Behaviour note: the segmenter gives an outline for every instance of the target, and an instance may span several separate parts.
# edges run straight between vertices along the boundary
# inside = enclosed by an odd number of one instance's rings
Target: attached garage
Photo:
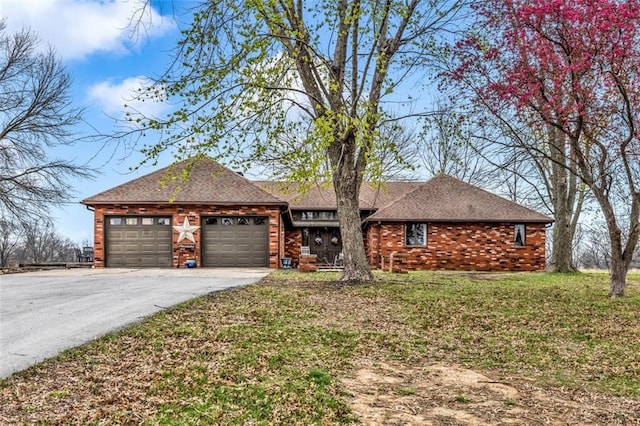
[[[202,265],[210,267],[264,267],[269,266],[269,221],[267,217],[247,216],[221,216],[217,217],[205,217],[202,221]]]
[[[95,214],[94,261],[95,267],[161,267],[184,268],[195,263],[197,267],[278,267],[284,252],[283,214],[287,207],[287,202],[262,189],[254,182],[206,157],[194,157],[166,168],[158,170],[92,196],[82,201]]]
[[[172,267],[172,230],[170,217],[140,216],[106,216],[105,221],[105,235],[106,239],[105,264],[109,267]]]

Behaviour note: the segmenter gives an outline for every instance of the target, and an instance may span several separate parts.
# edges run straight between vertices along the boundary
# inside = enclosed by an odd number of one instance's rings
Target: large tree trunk
[[[553,229],[552,252],[549,270],[553,272],[575,272],[576,268],[573,261],[573,243],[575,232],[575,224],[582,208],[581,202],[576,207],[576,181],[575,174],[570,171],[568,162],[574,161],[566,156],[567,139],[554,126],[548,126],[549,149],[551,160],[550,174],[551,188],[551,201],[553,206],[555,223]]]
[[[573,240],[574,236],[572,231],[570,222],[566,216],[567,215],[556,215],[555,222],[553,230],[552,253],[549,269],[552,272],[575,272],[576,268],[573,262]]]
[[[358,161],[359,155],[356,155],[357,145],[354,131],[346,131],[342,138],[338,138],[328,149],[329,158],[333,168],[333,183],[336,196],[338,214],[344,259],[344,269],[341,281],[367,282],[375,280],[366,255],[362,231],[359,203],[359,194],[363,176],[364,162]]]
[[[626,278],[628,270],[628,266],[625,266],[623,261],[619,256],[616,258],[612,255],[611,270],[611,280],[609,294],[609,298],[614,298],[623,297],[625,293],[626,287]]]
[[[352,180],[346,183],[342,178],[338,181],[334,181],[334,186],[336,195],[344,261],[344,270],[340,281],[354,281],[361,282],[374,280],[366,255],[361,224],[359,204],[359,190],[360,184]]]
[[[613,298],[624,297],[626,288],[626,277],[631,262],[632,254],[635,249],[638,239],[638,220],[632,217],[631,231],[625,246],[623,246],[622,232],[617,222],[613,208],[608,198],[599,192],[599,188],[593,190],[599,202],[605,217],[610,240],[611,254],[611,277],[609,297]],[[632,215],[635,210],[637,213],[637,208],[632,210]]]
[[[612,223],[615,225],[614,221],[607,220],[611,247],[611,278],[609,296],[611,298],[623,297],[626,289],[626,278],[631,259],[627,259],[622,248],[621,231],[615,227],[611,227]]]

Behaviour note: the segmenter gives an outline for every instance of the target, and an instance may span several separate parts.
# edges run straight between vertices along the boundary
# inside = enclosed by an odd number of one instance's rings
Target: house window
[[[426,238],[427,224],[425,223],[407,223],[405,226],[405,246],[426,246],[427,242]]]
[[[516,224],[514,227],[514,244],[517,246],[524,246],[526,243],[526,229],[524,224]]]
[[[335,211],[302,211],[300,215],[301,220],[315,220],[334,221],[338,219],[337,212]]]
[[[135,217],[125,218],[125,224],[128,225],[137,225],[138,223],[138,218]]]

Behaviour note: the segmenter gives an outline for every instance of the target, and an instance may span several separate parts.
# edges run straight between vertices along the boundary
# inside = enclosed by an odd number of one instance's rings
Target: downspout
[[[377,264],[378,268],[381,268],[381,223],[382,222],[378,221],[377,232]]]

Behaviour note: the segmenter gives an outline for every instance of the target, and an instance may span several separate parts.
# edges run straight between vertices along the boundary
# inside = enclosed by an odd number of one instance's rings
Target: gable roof
[[[315,185],[302,195],[291,189],[291,184],[269,181],[253,182],[225,167],[208,157],[198,157],[189,159],[151,173],[89,197],[81,202],[86,205],[111,204],[166,204],[171,201],[176,204],[263,205],[275,205],[288,206],[290,210],[336,210],[337,204],[332,184]],[[379,184],[363,182],[360,193],[360,210],[378,210],[365,221],[414,221],[551,223],[554,219],[445,174],[440,174],[426,182],[390,182]],[[191,167],[189,179],[181,183],[179,178],[182,171]]]
[[[285,201],[262,189],[239,174],[230,170],[207,157],[199,157],[189,159],[151,173],[102,192],[85,199],[81,203],[86,205],[107,204],[146,204],[167,203],[171,200],[177,204],[260,205],[287,205]],[[192,166],[188,180],[180,184],[180,178],[182,171]],[[167,181],[166,185],[162,185],[162,181]]]
[[[266,191],[288,202],[290,210],[336,210],[337,206],[336,198],[333,186],[329,183],[323,183],[312,186],[305,194],[300,194],[291,189],[291,184],[285,182],[263,181],[256,182],[256,184]],[[363,182],[361,186],[360,195],[360,208],[363,210],[374,210],[386,205],[420,186],[424,182],[393,182],[379,183]]]
[[[405,194],[377,211],[365,220],[370,221],[412,221],[473,222],[512,222],[535,223],[551,223],[554,219],[498,196],[475,186],[444,174],[439,174],[410,192]]]

